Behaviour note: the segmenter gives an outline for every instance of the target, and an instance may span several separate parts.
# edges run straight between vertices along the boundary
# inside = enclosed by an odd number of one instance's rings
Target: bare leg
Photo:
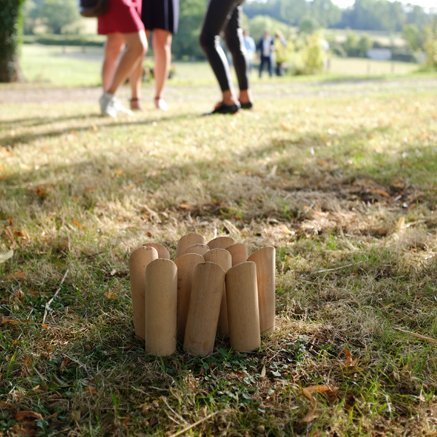
[[[171,50],[172,34],[166,30],[162,29],[155,29],[153,33],[153,47],[155,62],[154,72],[155,80],[155,106],[160,109],[160,99],[168,76],[171,63]]]
[[[141,94],[140,96],[141,90],[141,86],[143,70],[143,58],[140,58],[137,63],[132,72],[129,78],[130,85],[131,89],[131,93],[130,108],[133,110],[140,110],[141,108],[140,102]]]
[[[124,34],[123,35],[126,46],[126,48],[121,58],[116,70],[111,84],[106,91],[110,94],[115,94],[118,88],[126,79],[130,75],[140,59],[142,59],[147,49],[147,40],[144,31],[134,33]]]
[[[107,91],[111,84],[112,83],[121,53],[124,47],[124,39],[122,34],[118,33],[108,34],[104,50],[104,60],[102,66],[102,86],[104,91]]]

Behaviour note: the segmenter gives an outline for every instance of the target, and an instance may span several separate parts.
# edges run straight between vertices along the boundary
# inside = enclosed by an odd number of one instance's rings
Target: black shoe
[[[209,114],[234,114],[238,112],[240,108],[240,106],[236,104],[233,104],[229,105],[222,102]]]
[[[253,108],[253,103],[250,101],[244,103],[240,102],[240,105],[241,109],[245,110],[249,110]]]

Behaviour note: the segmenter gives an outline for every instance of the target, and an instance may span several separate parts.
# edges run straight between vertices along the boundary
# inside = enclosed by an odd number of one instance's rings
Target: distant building
[[[374,60],[385,61],[390,60],[392,57],[392,52],[390,49],[382,48],[372,48],[367,51],[367,57]]]

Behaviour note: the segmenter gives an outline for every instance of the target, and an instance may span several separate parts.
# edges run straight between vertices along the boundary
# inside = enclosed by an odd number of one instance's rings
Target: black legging
[[[200,43],[207,56],[208,60],[219,83],[222,92],[230,90],[231,86],[229,67],[226,56],[220,44],[220,39],[219,35],[223,30],[226,43],[232,56],[240,90],[248,90],[247,65],[243,50],[242,33],[240,26],[240,15],[241,5],[244,0],[210,0],[200,36]]]

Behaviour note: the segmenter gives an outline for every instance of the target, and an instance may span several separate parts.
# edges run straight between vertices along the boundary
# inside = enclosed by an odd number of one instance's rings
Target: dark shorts
[[[179,17],[179,0],[143,0],[142,7],[142,20],[146,30],[163,29],[168,31],[173,34],[177,32]]]

